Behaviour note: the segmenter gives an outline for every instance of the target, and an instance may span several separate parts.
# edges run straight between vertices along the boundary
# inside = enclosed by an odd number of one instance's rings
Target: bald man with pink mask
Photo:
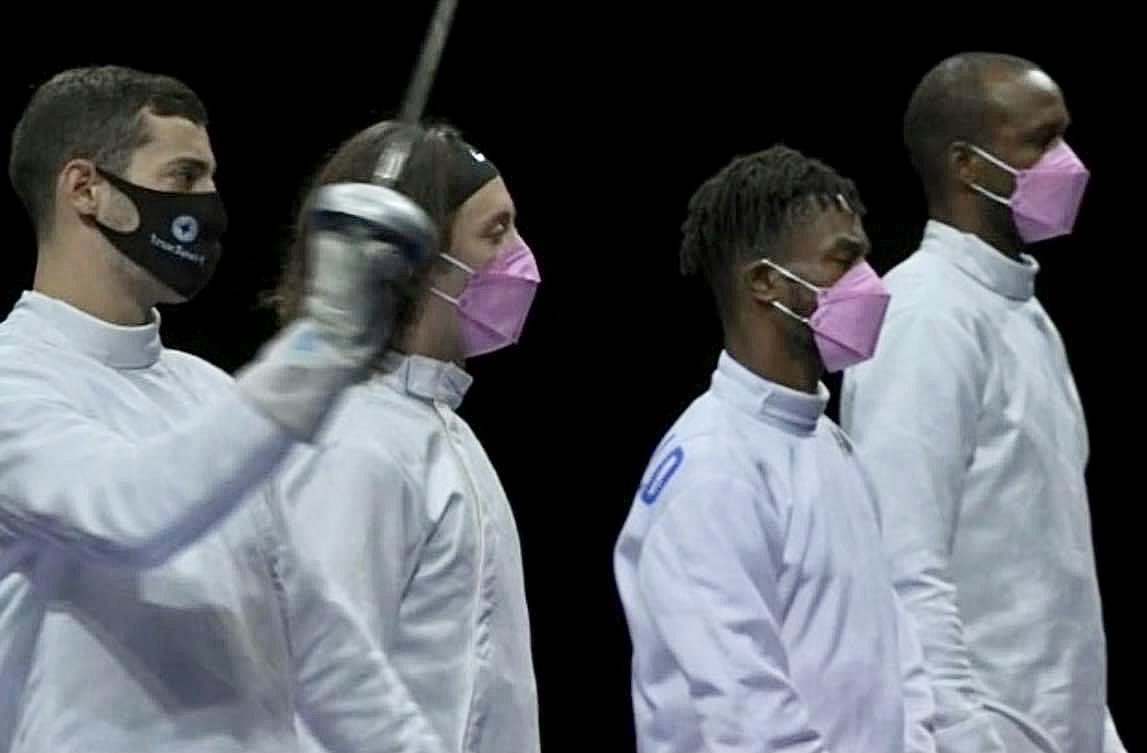
[[[919,249],[884,278],[893,295],[875,358],[846,373],[840,414],[877,486],[896,586],[918,627],[937,706],[936,738],[939,751],[1100,751],[1118,753],[1125,750],[1106,707],[1107,658],[1085,475],[1089,450],[1086,421],[1061,337],[1034,293],[1040,243],[1072,232],[1090,172],[1064,139],[1070,118],[1060,87],[1034,63],[1006,55],[971,53],[945,59],[923,78],[910,100],[905,120],[905,139],[929,200],[929,217]]]

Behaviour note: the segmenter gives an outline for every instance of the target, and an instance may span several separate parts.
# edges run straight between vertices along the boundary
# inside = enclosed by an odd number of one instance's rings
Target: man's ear
[[[779,281],[782,276],[772,267],[761,261],[748,264],[743,270],[741,283],[746,285],[752,298],[763,305],[768,306],[780,298],[780,290]]]
[[[977,175],[979,156],[965,143],[959,141],[949,145],[945,151],[945,163],[947,173],[955,178],[963,187],[977,181]]]
[[[73,159],[66,164],[58,177],[56,189],[57,202],[65,206],[70,206],[78,213],[92,218],[96,215],[101,200],[107,200],[102,195],[108,190],[107,182],[99,175],[91,161],[84,159]]]

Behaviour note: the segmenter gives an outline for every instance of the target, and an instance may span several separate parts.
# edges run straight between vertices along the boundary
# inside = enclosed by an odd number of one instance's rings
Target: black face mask
[[[214,272],[222,253],[220,239],[228,225],[224,206],[218,193],[186,193],[157,191],[139,186],[98,168],[100,174],[134,203],[139,217],[139,226],[131,232],[121,232],[108,227],[97,221],[96,225],[109,242],[132,261],[150,273],[159,281],[188,300],[205,287]]]

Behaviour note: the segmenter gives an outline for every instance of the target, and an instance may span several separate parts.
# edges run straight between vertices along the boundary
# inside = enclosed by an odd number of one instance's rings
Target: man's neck
[[[84,254],[68,253],[49,244],[40,245],[33,287],[37,292],[65,302],[94,317],[113,324],[125,326],[139,326],[151,321],[151,304],[139,300],[138,294],[118,275],[104,264],[96,253]]]
[[[980,213],[958,212],[945,207],[935,207],[930,212],[931,218],[962,231],[976,236],[1002,254],[1014,260],[1020,259],[1025,247],[1022,241],[1015,232],[1009,233],[1000,231]]]
[[[448,335],[449,328],[443,319],[445,315],[434,302],[428,300],[423,302],[419,316],[409,327],[404,335],[396,340],[395,346],[400,352],[410,355],[418,355],[444,362],[453,362],[464,368],[464,357],[456,342],[457,338]]]
[[[777,342],[775,338],[764,338],[758,333],[751,336],[727,336],[725,346],[731,357],[752,372],[769,381],[791,389],[811,394],[816,394],[821,376],[821,368],[814,358],[796,358],[783,343]]]

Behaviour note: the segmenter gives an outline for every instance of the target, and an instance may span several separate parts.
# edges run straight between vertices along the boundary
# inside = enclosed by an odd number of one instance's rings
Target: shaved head
[[[904,120],[904,139],[914,166],[932,203],[943,199],[947,184],[946,162],[948,149],[953,143],[962,142],[981,145],[991,141],[991,131],[1001,117],[1006,117],[1009,94],[1000,90],[1016,80],[1035,75],[1052,82],[1033,62],[1013,56],[989,53],[963,53],[944,60],[925,75],[911,97]]]

